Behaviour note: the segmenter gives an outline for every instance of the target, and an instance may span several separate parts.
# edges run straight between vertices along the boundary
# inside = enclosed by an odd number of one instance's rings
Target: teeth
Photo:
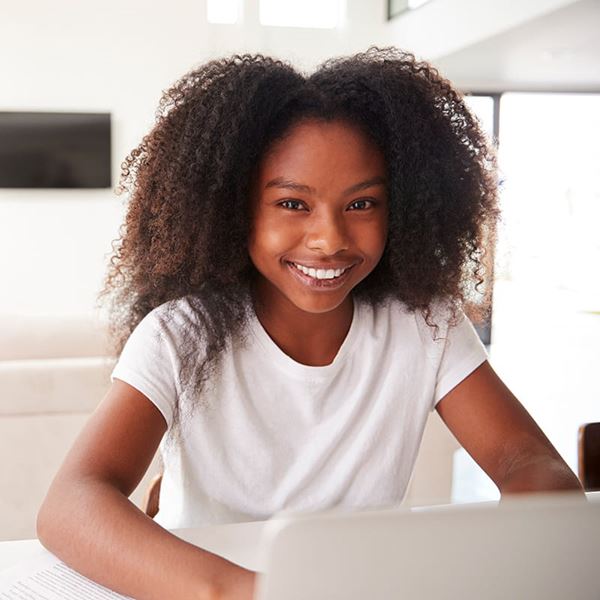
[[[329,270],[309,268],[302,265],[291,263],[292,265],[305,274],[311,277],[318,279],[332,279],[339,276],[346,271],[349,267],[342,269],[329,269]]]

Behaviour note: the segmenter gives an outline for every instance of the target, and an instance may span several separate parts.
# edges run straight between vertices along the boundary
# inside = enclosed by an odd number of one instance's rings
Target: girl
[[[577,479],[526,411],[489,366],[485,350],[463,310],[480,319],[486,312],[466,303],[471,292],[486,280],[485,255],[493,246],[498,216],[494,156],[460,95],[432,67],[399,50],[371,48],[363,54],[327,61],[309,77],[286,64],[257,54],[212,61],[182,77],[162,98],[156,126],[124,163],[121,185],[132,193],[124,227],[102,294],[112,296],[112,328],[119,360],[112,374],[112,387],[77,440],[51,486],[37,519],[41,543],[80,572],[136,599],[251,598],[256,574],[174,537],[167,529],[268,518],[279,510],[313,511],[333,507],[376,507],[402,502],[429,412],[435,408],[459,441],[496,483],[502,494],[538,490],[582,490]],[[128,500],[159,446],[164,466],[159,513],[154,521]]]

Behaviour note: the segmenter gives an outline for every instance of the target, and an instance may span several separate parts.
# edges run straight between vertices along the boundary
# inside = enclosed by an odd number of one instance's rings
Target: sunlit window
[[[340,26],[346,0],[304,0],[300,2],[296,0],[259,0],[259,20],[262,25],[271,26],[296,27],[319,28],[334,28]]]
[[[207,0],[207,19],[209,23],[220,24],[233,24],[239,21],[241,10],[241,0]]]
[[[600,221],[600,150],[595,133],[600,130],[600,96],[596,94],[541,94],[507,93],[502,96],[500,156],[506,176],[506,188],[503,196],[505,216],[511,237],[506,240],[509,257],[509,276],[511,280],[534,282],[556,289],[568,290],[578,297],[581,307],[600,309],[600,278],[591,275],[600,271],[600,237],[597,232]]]
[[[600,421],[600,406],[597,393],[597,358],[600,354],[600,239],[598,232],[600,220],[600,152],[596,132],[600,130],[600,94],[532,93],[503,93],[500,100],[498,157],[502,184],[500,198],[502,217],[499,227],[494,280],[494,331],[491,350],[491,363],[573,471],[578,471],[577,439],[581,424]],[[452,497],[454,502],[471,502],[497,499],[500,493],[491,480],[463,448],[455,452]],[[490,102],[481,97],[466,100],[484,125],[489,119]]]
[[[493,138],[494,132],[494,99],[490,96],[466,96],[465,100],[474,115],[478,118],[487,134],[491,138]]]
[[[431,0],[388,0],[388,19],[395,17],[404,13],[418,8],[429,2]]]

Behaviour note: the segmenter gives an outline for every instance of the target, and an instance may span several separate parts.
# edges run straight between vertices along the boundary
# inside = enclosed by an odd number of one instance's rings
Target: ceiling
[[[507,31],[435,60],[435,65],[458,87],[466,91],[495,91],[514,90],[578,92],[600,92],[600,0],[582,0],[525,23]]]

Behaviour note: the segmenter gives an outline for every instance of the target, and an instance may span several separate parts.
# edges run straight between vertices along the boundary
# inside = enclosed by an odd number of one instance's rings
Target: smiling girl
[[[492,251],[498,216],[494,156],[462,97],[430,66],[399,50],[374,48],[352,57],[330,60],[308,77],[285,63],[258,55],[212,61],[182,77],[163,97],[157,124],[124,163],[121,185],[131,193],[124,229],[102,292],[112,298],[112,330],[119,359],[112,375],[112,386],[76,442],[54,480],[38,516],[38,534],[43,544],[78,571],[120,592],[142,600],[173,598],[252,598],[256,574],[174,537],[167,529],[267,519],[279,510],[314,511],[338,506],[355,508],[398,505],[405,494],[429,412],[436,410],[455,436],[505,494],[524,491],[581,489],[579,482],[523,407],[495,373],[468,317],[485,317],[486,308],[467,305],[468,291],[486,279],[484,253]],[[128,500],[159,447],[164,467],[158,515],[153,520]]]

